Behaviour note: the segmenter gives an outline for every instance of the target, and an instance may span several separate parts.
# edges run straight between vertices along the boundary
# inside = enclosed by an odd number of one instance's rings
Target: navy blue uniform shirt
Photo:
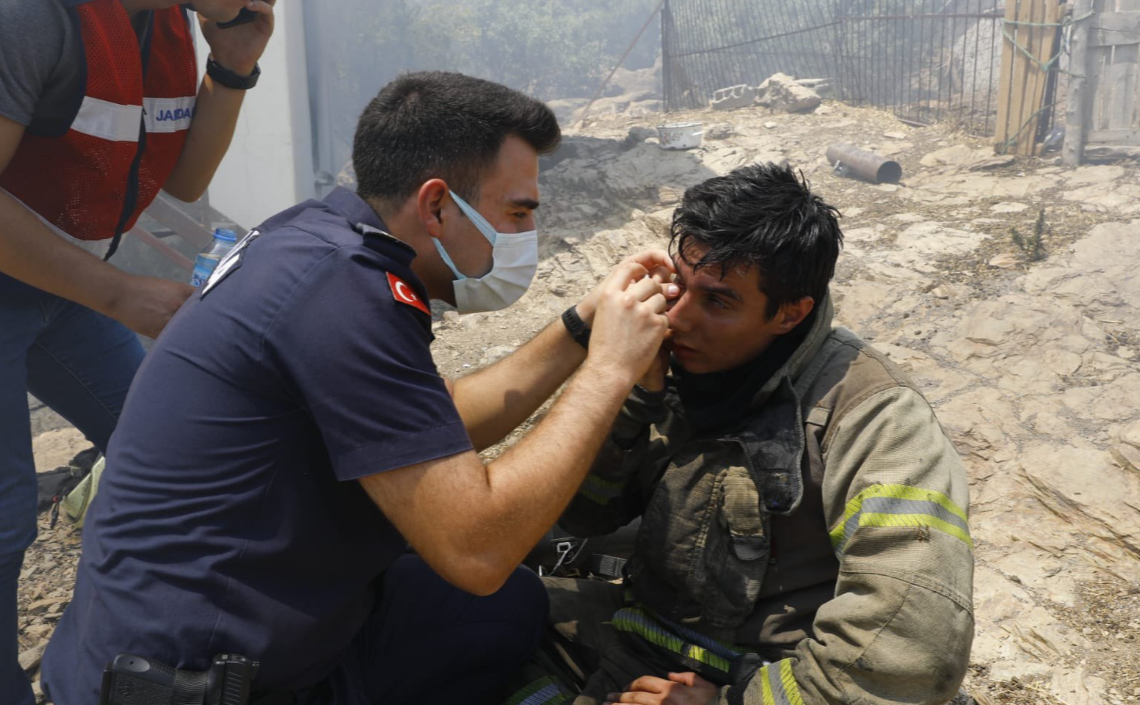
[[[241,250],[228,274],[206,292],[194,295],[170,323],[139,370],[108,452],[107,468],[86,525],[76,591],[44,658],[44,687],[58,705],[95,704],[103,667],[119,652],[131,652],[187,669],[204,670],[215,653],[234,652],[261,661],[258,689],[309,686],[327,674],[369,614],[374,598],[373,583],[405,548],[405,541],[356,481],[361,477],[467,451],[473,447],[429,352],[432,337],[425,290],[410,268],[414,250],[382,233],[384,223],[356,194],[340,189],[321,202],[310,201],[274,217]]]

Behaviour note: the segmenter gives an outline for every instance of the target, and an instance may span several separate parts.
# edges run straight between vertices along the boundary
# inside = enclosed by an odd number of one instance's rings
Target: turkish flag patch
[[[387,278],[389,283],[394,297],[396,301],[413,307],[430,316],[431,312],[427,305],[406,282],[388,271]]]

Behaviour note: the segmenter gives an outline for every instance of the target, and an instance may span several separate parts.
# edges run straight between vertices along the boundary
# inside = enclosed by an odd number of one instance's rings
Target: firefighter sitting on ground
[[[584,484],[559,524],[583,537],[608,534],[639,517],[642,521],[623,585],[547,577],[554,634],[513,702],[544,703],[740,704],[943,703],[954,697],[967,667],[972,637],[972,544],[967,525],[967,482],[963,466],[925,399],[896,367],[850,332],[835,328],[828,289],[842,241],[835,212],[788,168],[757,164],[690,188],[673,220],[671,248],[682,293],[668,312],[672,339],[630,397]]]

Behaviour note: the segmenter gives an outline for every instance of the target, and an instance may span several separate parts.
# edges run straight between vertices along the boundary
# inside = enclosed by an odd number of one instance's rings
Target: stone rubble
[[[756,88],[756,104],[781,112],[798,113],[812,111],[821,105],[822,99],[816,91],[797,82],[791,77],[781,73],[777,73],[768,78]]]
[[[713,110],[722,111],[734,110],[751,106],[755,101],[757,94],[757,88],[745,84],[716,90],[710,105]]]

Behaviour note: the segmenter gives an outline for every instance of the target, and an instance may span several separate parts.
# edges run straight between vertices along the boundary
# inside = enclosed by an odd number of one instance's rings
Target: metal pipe
[[[872,22],[889,20],[912,19],[934,19],[939,20],[948,19],[1002,19],[1002,15],[994,13],[980,13],[970,14],[966,13],[948,14],[944,14],[936,13],[932,14],[926,13],[927,14],[907,15],[889,15],[867,16],[852,16],[846,19],[858,22]]]
[[[664,111],[668,112],[675,109],[677,91],[674,85],[673,62],[671,39],[672,29],[671,9],[668,0],[662,5],[660,26],[662,51],[662,93]]]
[[[661,0],[647,19],[635,37],[611,71],[599,86],[594,95],[584,109],[578,122],[579,127],[584,123],[592,107],[601,95],[613,77],[640,40],[646,30],[665,4],[666,0]]]
[[[849,144],[839,143],[829,147],[826,154],[826,158],[831,166],[845,169],[847,173],[857,176],[873,183],[898,183],[902,177],[902,169],[899,163],[869,151],[859,149]]]

